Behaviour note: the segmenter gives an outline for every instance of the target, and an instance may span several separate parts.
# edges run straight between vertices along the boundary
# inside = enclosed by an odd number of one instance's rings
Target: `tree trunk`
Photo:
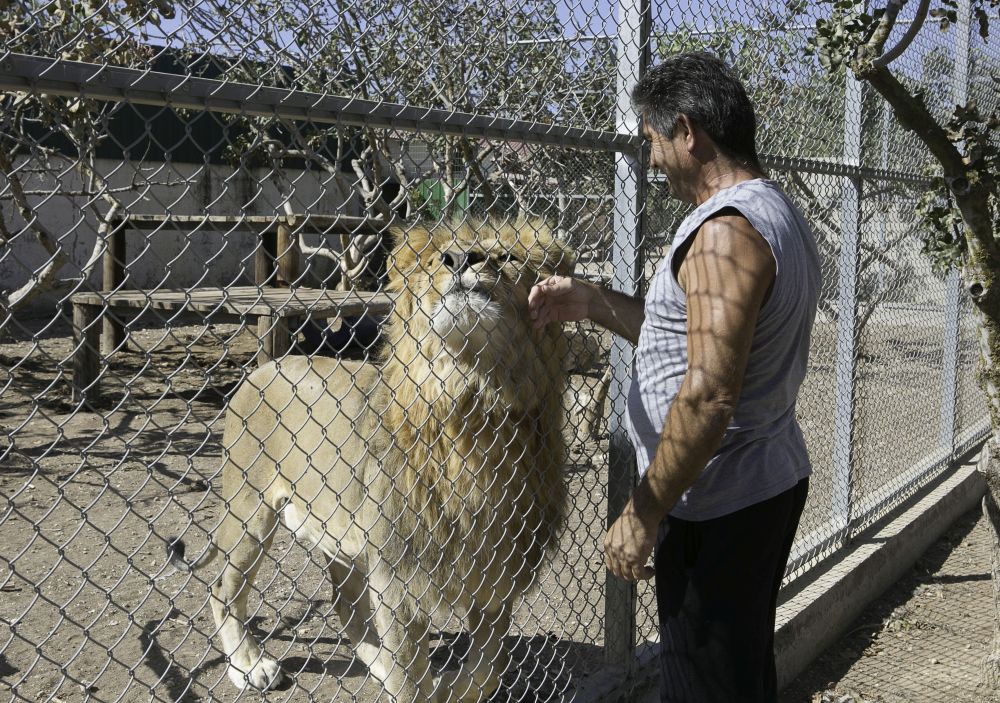
[[[990,535],[991,553],[991,570],[993,589],[993,636],[989,650],[981,664],[979,692],[979,699],[991,703],[1000,702],[1000,507],[1000,439],[994,424],[993,435],[983,448],[978,468],[987,481],[987,491],[981,504]]]

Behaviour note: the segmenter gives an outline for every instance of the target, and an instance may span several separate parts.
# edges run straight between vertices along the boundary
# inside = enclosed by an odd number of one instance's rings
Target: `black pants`
[[[773,498],[713,520],[694,522],[668,517],[661,526],[655,560],[657,597],[661,640],[662,702],[667,703],[773,703],[777,696],[773,643],[777,595],[809,487],[806,478],[793,488]]]

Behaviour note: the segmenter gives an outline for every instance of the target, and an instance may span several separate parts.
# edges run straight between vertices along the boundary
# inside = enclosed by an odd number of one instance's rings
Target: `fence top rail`
[[[473,137],[601,151],[638,152],[642,141],[640,136],[585,128],[373,101],[302,91],[115,66],[94,64],[12,53],[0,56],[0,91],[28,92],[186,109],[354,126],[372,127],[440,135]]]
[[[796,171],[858,179],[893,181],[912,185],[931,187],[935,180],[929,176],[902,171],[851,165],[841,161],[794,157],[771,154],[760,154],[760,161],[765,168],[781,171]],[[651,170],[647,175],[649,182],[664,182],[668,179],[665,174]]]

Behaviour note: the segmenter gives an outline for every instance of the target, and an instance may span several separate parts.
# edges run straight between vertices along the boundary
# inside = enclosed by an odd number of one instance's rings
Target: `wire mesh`
[[[452,365],[414,380],[431,344],[422,282],[454,268],[492,271],[488,305],[511,311],[527,283],[569,261],[541,260],[550,239],[574,251],[577,275],[613,284],[624,257],[615,222],[642,214],[638,290],[650,279],[686,211],[651,173],[646,195],[623,188],[615,157],[638,154],[638,138],[624,132],[616,114],[623,49],[642,32],[615,19],[632,7],[604,2],[419,2],[397,7],[363,0],[310,3],[13,3],[2,5],[0,153],[0,271],[5,303],[0,324],[1,509],[0,616],[9,629],[0,643],[0,678],[14,700],[245,700],[283,668],[287,678],[269,700],[385,700],[384,684],[424,697],[433,671],[440,691],[486,698],[498,679],[507,700],[555,701],[581,693],[604,667],[614,606],[636,614],[635,640],[655,639],[655,604],[649,584],[640,585],[635,604],[606,581],[602,552],[619,415],[610,333],[581,323],[535,359],[514,318],[494,337],[512,345],[500,357],[466,339],[446,355]],[[870,91],[852,91],[844,75],[832,78],[801,51],[822,9],[801,4],[707,2],[656,6],[649,35],[653,59],[686,49],[712,49],[737,66],[757,104],[763,160],[812,223],[823,260],[824,286],[798,413],[816,471],[788,577],[798,576],[895,505],[985,434],[986,408],[974,381],[975,325],[966,299],[956,320],[956,387],[946,387],[948,288],[921,257],[912,205],[927,182],[928,155]],[[476,514],[482,497],[468,491],[468,473],[422,487],[461,511],[450,540],[426,543],[419,566],[391,563],[395,543],[421,544],[398,525],[370,550],[374,524],[341,534],[335,505],[350,504],[352,488],[331,478],[311,495],[309,472],[328,469],[333,457],[391,456],[378,466],[402,466],[428,448],[436,462],[472,465],[483,451],[489,471],[511,471],[537,489],[528,504],[515,480],[491,507],[516,519],[500,535],[548,534],[529,508],[566,492],[566,521],[543,558],[524,561]],[[560,397],[552,450],[560,485],[541,485],[514,450],[524,388]],[[901,65],[907,80],[944,84],[951,80],[950,35],[928,27]],[[496,427],[462,408],[486,400],[455,391],[497,367],[512,368]],[[241,537],[203,572],[171,574],[163,547],[182,536],[192,558],[223,537]],[[458,424],[457,438],[404,397],[408,388],[436,388]],[[505,605],[478,615],[465,598],[482,571],[514,585],[491,594]],[[358,576],[403,580],[406,602],[369,602]],[[974,42],[970,89],[989,101],[988,46]],[[488,225],[472,237],[463,226],[489,218],[507,224],[530,216],[517,242]],[[858,254],[849,297],[838,284],[849,244]],[[394,361],[407,372],[376,394],[372,373],[388,375]],[[423,257],[404,285],[390,279],[406,257]],[[469,523],[489,536],[496,560],[468,561],[487,547]],[[368,646],[365,621],[390,638],[382,648]],[[430,666],[413,657],[412,643],[429,639]],[[417,527],[431,505],[410,495]],[[448,588],[422,573],[438,564]],[[852,448],[846,455],[835,433],[839,423]],[[411,429],[420,445],[393,445]],[[393,402],[410,424],[391,424]],[[424,225],[447,234],[425,242]],[[362,415],[359,397],[378,410]]]

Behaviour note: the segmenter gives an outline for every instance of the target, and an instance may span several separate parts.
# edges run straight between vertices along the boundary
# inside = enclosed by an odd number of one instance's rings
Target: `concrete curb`
[[[839,638],[871,602],[877,598],[917,561],[920,556],[955,520],[978,504],[985,492],[985,482],[976,470],[978,454],[969,456],[945,477],[924,488],[900,508],[856,537],[851,544],[793,587],[792,595],[784,595],[778,609],[775,648],[779,690],[784,688],[816,658]],[[569,698],[575,703],[655,703],[658,699],[658,642],[645,642],[638,647],[631,680],[627,685],[623,670],[607,670],[589,679],[586,689]]]
[[[779,688],[783,688],[808,667],[815,658],[835,642],[860,615],[868,604],[877,598],[907,571],[927,548],[940,537],[955,520],[978,504],[985,492],[985,481],[977,471],[974,456],[931,488],[922,492],[887,522],[878,523],[862,534],[834,561],[823,569],[778,608],[775,644]]]

